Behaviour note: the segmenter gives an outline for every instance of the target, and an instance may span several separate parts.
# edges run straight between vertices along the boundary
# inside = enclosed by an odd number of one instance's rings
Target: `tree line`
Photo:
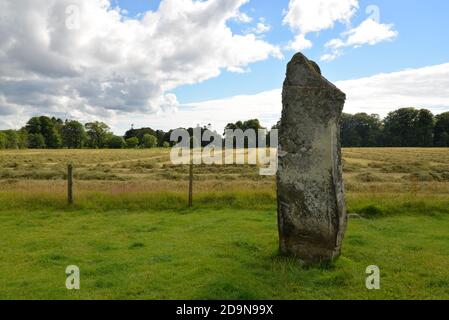
[[[102,122],[91,122],[84,124],[75,120],[64,120],[53,117],[41,116],[30,118],[25,126],[18,130],[6,130],[0,131],[0,149],[59,149],[63,148],[72,149],[102,149],[107,148],[111,149],[134,148],[167,148],[174,145],[170,138],[173,130],[166,131],[153,129],[148,127],[137,129],[132,128],[126,132],[124,136],[118,136],[113,134],[109,126]],[[251,128],[255,130],[262,129],[259,120],[255,119],[243,122],[239,121],[234,124],[228,124],[227,129],[241,129],[244,131]],[[210,128],[210,125],[201,127],[201,135]],[[188,128],[187,130],[193,138],[193,128]],[[201,142],[206,146],[207,142]]]
[[[374,114],[359,113],[354,115],[348,114],[343,114],[341,126],[342,147],[449,147],[449,112],[443,113],[435,116],[428,109],[402,108],[388,114],[383,120],[378,115]]]
[[[142,129],[128,131],[124,137],[120,136],[114,135],[108,125],[102,122],[91,122],[84,124],[74,120],[64,120],[55,118],[55,117],[40,116],[31,118],[24,127],[18,130],[8,130],[0,131],[0,149],[58,149],[62,148],[75,149],[84,149],[82,148],[97,149],[109,148],[111,149],[134,148],[144,148],[165,147],[170,146],[169,141],[170,136],[167,137],[165,133],[157,131]]]
[[[0,149],[58,149],[62,148],[75,149],[87,148],[92,149],[108,148],[112,149],[169,147],[174,144],[170,139],[173,129],[167,132],[150,128],[130,129],[122,136],[114,135],[108,125],[102,122],[91,122],[84,124],[74,120],[64,120],[53,117],[40,116],[31,118],[24,127],[18,130],[6,130],[0,131]],[[388,114],[386,118],[382,119],[376,114],[369,115],[365,113],[352,114],[343,114],[341,124],[342,147],[449,147],[449,112],[444,113],[434,116],[428,109],[402,108]],[[259,129],[264,129],[257,119],[227,124],[225,129],[240,130],[254,129],[257,135]],[[209,126],[204,126],[200,130],[207,130]],[[188,131],[192,134],[194,129],[189,127]]]

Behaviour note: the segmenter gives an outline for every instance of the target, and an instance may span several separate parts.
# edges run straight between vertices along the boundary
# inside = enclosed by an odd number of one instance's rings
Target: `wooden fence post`
[[[193,205],[193,161],[191,158],[189,169],[189,201],[188,205],[190,209]]]
[[[73,167],[70,163],[68,166],[68,202],[71,206],[74,203],[73,198]]]

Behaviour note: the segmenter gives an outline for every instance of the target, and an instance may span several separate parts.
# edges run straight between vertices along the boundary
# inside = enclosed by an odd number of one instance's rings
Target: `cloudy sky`
[[[148,126],[159,129],[211,124],[219,131],[229,122],[258,117],[266,127],[278,122],[281,108],[281,88],[287,62],[296,51],[301,51],[320,64],[324,75],[347,93],[346,112],[378,113],[383,116],[395,109],[406,106],[426,107],[437,113],[449,110],[449,44],[447,40],[449,1],[442,0],[206,0],[0,0],[0,129],[21,127],[30,116],[42,114],[85,121],[98,120],[107,122],[116,133],[124,133],[133,123],[135,127]]]

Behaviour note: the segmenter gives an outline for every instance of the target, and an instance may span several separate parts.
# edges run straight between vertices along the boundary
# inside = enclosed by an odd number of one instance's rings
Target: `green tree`
[[[415,133],[413,124],[418,114],[418,110],[414,108],[403,108],[389,113],[387,117],[384,120],[384,134],[383,139],[385,146],[394,147],[398,147],[405,146],[409,147],[413,146],[415,141],[414,137]]]
[[[357,147],[361,145],[362,144],[362,140],[357,130],[356,122],[353,115],[349,114],[343,113],[341,120],[341,141],[342,147]]]
[[[110,129],[105,123],[96,121],[96,122],[87,123],[85,126],[87,132],[88,140],[88,145],[89,147],[94,149],[103,148],[106,146],[109,136],[110,138],[111,132],[110,134]]]
[[[125,141],[122,137],[118,136],[112,136],[108,141],[108,148],[113,149],[123,149],[126,145]]]
[[[41,134],[41,130],[40,117],[32,117],[27,123],[25,127],[25,128],[29,134]]]
[[[233,130],[242,129],[243,131],[243,122],[241,121],[239,121],[235,123],[229,123],[225,128],[225,130]]]
[[[435,118],[431,111],[426,109],[422,109],[418,111],[418,115],[414,123],[415,127],[415,137],[416,141],[415,146],[418,147],[433,147],[434,138]]]
[[[40,132],[43,136],[45,140],[45,144],[47,148],[54,149],[60,148],[62,145],[62,139],[57,127],[58,122],[54,118],[53,120],[48,117],[44,116],[39,117],[40,127]]]
[[[164,131],[160,130],[156,130],[155,138],[156,137],[158,141],[158,147],[163,147],[164,139],[166,133]]]
[[[158,146],[158,141],[157,137],[149,134],[145,134],[142,139],[142,146],[145,148],[154,148]]]
[[[261,125],[259,120],[257,119],[253,119],[243,122],[242,128],[243,130],[252,129],[256,131],[257,134],[257,130],[262,129],[264,129],[265,128]]]
[[[445,112],[447,113],[443,113],[436,116],[436,121],[434,131],[434,145],[438,147],[449,147],[449,112]]]
[[[55,127],[60,131],[60,128],[61,130],[64,124],[64,121],[63,120],[58,118],[52,117],[51,120]]]
[[[25,128],[23,128],[18,131],[18,146],[20,149],[24,149],[28,148],[28,133]]]
[[[157,136],[157,132],[150,128],[143,128],[139,129],[132,129],[126,132],[124,137],[125,141],[131,138],[135,138],[134,137],[138,138],[140,146],[141,145],[143,144],[143,139],[144,135],[148,134],[153,136]]]
[[[32,149],[42,149],[46,148],[45,141],[45,139],[42,134],[38,133],[36,134],[28,134],[28,147]]]
[[[163,135],[163,139],[161,141],[158,137],[159,144],[160,143],[162,147],[164,144],[165,143],[169,144],[169,146],[173,146],[174,144],[171,140],[171,135],[174,130],[170,130]]]
[[[0,149],[6,149],[7,141],[7,137],[5,133],[4,132],[0,132]]]
[[[17,131],[13,130],[6,130],[2,132],[5,134],[6,138],[6,148],[9,149],[18,149],[19,147],[19,136]]]
[[[346,114],[342,114],[341,127],[342,147],[374,147],[379,145],[379,143],[382,131],[382,124],[379,116],[375,114],[369,115],[365,113],[359,113],[354,115]]]
[[[139,139],[136,137],[131,137],[133,138],[126,139],[126,144],[127,148],[137,148],[139,145]]]
[[[62,120],[53,118],[51,119],[45,116],[41,116],[39,117],[34,117],[30,119],[27,123],[25,127],[26,130],[29,135],[36,135],[41,134],[44,138],[46,147],[55,149],[62,147],[62,139],[58,127]]]
[[[70,149],[82,149],[87,139],[87,135],[83,125],[77,121],[66,121],[64,125],[62,126],[61,131],[63,143],[64,146]]]
[[[258,130],[265,129],[260,123],[261,122],[257,119],[253,119],[242,122],[243,121],[237,121],[236,123],[232,123],[228,124],[225,128],[225,130],[236,130],[240,129],[244,132],[247,130],[254,130],[256,135],[255,137],[256,141],[251,141],[253,145],[259,146],[258,145],[258,134],[259,134]],[[247,148],[250,143],[250,142],[246,136],[245,141],[245,148]]]
[[[425,147],[432,146],[434,126],[433,116],[430,111],[423,109],[419,110],[415,108],[402,108],[388,114],[384,121],[384,130],[383,139],[385,146],[396,147]]]

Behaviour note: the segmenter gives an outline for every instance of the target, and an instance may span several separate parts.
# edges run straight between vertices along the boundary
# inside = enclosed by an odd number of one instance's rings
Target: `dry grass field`
[[[188,178],[188,166],[171,165],[168,149],[153,149],[151,150],[36,150],[0,151],[0,191],[10,191],[30,193],[37,192],[64,193],[67,164],[72,163],[75,168],[75,187],[78,192],[88,191],[104,192],[114,194],[142,192],[186,192],[186,182]],[[347,194],[359,193],[380,194],[412,194],[449,195],[449,149],[402,149],[374,148],[372,149],[345,149],[343,153],[344,159],[344,176]],[[275,192],[275,177],[261,177],[256,165],[234,165],[212,166],[203,165],[195,167],[195,193],[212,192],[253,190]]]

